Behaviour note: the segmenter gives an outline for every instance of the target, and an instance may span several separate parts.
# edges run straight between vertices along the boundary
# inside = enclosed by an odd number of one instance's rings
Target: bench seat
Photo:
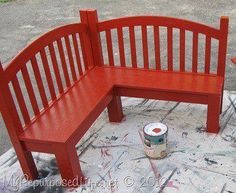
[[[199,94],[207,95],[210,94],[221,94],[223,85],[223,78],[219,76],[200,74],[187,73],[164,71],[160,71],[140,69],[116,67],[97,67],[97,74],[101,74],[105,79],[105,77],[110,80],[113,80],[114,85],[118,87],[135,88],[145,89],[152,90],[158,90],[178,92],[184,93]]]
[[[88,122],[92,124],[97,117],[104,109],[112,99],[112,86],[111,82],[107,81],[100,76],[95,76],[95,70],[91,70],[83,77],[71,88],[66,93],[38,118],[30,125],[26,129],[20,136],[20,140],[27,142],[49,143],[54,142],[63,143],[67,142],[70,138],[72,136],[79,132],[81,136],[85,133],[90,125],[88,125]],[[81,128],[78,132],[76,128]]]
[[[80,137],[86,132],[88,128],[102,111],[108,105],[112,98],[112,92],[113,88],[117,89],[121,88],[132,89],[132,88],[146,90],[160,91],[192,94],[201,95],[207,95],[211,94],[216,95],[220,95],[223,87],[223,78],[218,76],[193,74],[187,73],[174,72],[152,71],[148,70],[111,67],[94,67],[65,94],[57,101],[42,115],[27,128],[20,136],[21,141],[46,143],[55,142],[66,142],[78,132]],[[90,125],[86,124],[88,121]]]

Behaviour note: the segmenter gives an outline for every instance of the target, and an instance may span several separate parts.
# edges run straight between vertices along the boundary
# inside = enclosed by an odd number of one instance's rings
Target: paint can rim
[[[143,128],[143,131],[144,135],[149,136],[154,136],[152,137],[160,136],[167,133],[168,132],[168,128],[167,125],[164,124],[160,122],[154,122],[146,124]],[[147,130],[148,128],[149,126],[151,131],[152,127],[154,128],[152,129],[158,128],[156,129],[160,129],[160,132],[151,132]],[[158,126],[153,126],[156,125]]]

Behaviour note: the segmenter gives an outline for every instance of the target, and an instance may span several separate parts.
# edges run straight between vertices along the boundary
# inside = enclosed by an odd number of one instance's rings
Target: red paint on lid
[[[162,130],[159,128],[154,128],[152,131],[156,133],[158,133]]]

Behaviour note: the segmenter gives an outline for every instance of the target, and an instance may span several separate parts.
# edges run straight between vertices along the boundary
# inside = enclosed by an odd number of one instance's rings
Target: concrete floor
[[[121,123],[109,123],[106,111],[100,116],[76,146],[83,174],[89,179],[87,184],[75,189],[65,189],[60,186],[60,176],[54,156],[48,154],[34,153],[34,158],[38,168],[41,178],[33,183],[25,181],[13,148],[0,157],[0,193],[11,193],[15,190],[20,193],[29,193],[33,192],[42,193],[140,193],[236,193],[236,92],[225,92],[224,97],[224,104],[221,119],[221,131],[217,134],[210,134],[205,132],[206,113],[206,105],[201,105],[154,100],[127,98],[122,99],[125,118]],[[150,159],[144,154],[142,130],[143,126],[151,122],[161,121],[168,126],[168,143],[167,150],[168,154],[166,158],[159,160]]]
[[[235,46],[236,44],[236,1],[234,0],[221,1],[201,0],[181,0],[171,1],[161,0],[157,1],[143,0],[144,1],[134,0],[126,1],[124,0],[114,1],[97,0],[99,1],[87,0],[52,0],[18,0],[7,3],[0,3],[0,43],[1,47],[0,54],[1,61],[5,65],[25,46],[38,36],[47,31],[57,26],[65,24],[79,21],[79,9],[93,8],[98,10],[99,17],[101,20],[130,15],[163,15],[184,18],[204,23],[218,27],[219,25],[219,17],[222,15],[226,15],[230,16],[230,27],[229,42],[227,60],[227,70],[225,88],[229,90],[236,90],[236,69],[230,61],[230,58],[236,54]],[[11,147],[11,145],[2,118],[0,121],[0,155]]]

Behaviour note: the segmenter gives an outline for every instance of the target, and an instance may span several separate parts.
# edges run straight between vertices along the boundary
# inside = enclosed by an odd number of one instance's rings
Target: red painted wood
[[[22,169],[25,175],[26,174],[27,175],[27,179],[31,180],[35,180],[38,176],[38,172],[33,159],[31,152],[25,150],[21,144],[19,140],[19,134],[23,132],[23,130],[13,99],[9,88],[7,79],[6,80],[7,75],[3,69],[3,68],[0,61],[0,105],[1,113],[5,123],[9,135],[17,156]]]
[[[228,28],[229,18],[225,16],[222,16],[220,22],[220,32],[218,54],[218,62],[217,71],[217,75],[225,77],[225,66],[226,60],[227,46],[228,32]]]
[[[110,102],[107,108],[108,110],[109,121],[112,122],[121,122],[124,116],[123,113],[122,106],[121,97],[114,94],[112,101]]]
[[[185,31],[186,30],[180,29],[180,58],[179,56],[180,60],[180,71],[183,72],[185,71]]]
[[[97,11],[95,10],[81,10],[80,13],[81,22],[88,25],[89,29],[90,41],[92,42],[91,46],[92,50],[93,60],[95,65],[102,66],[104,62],[103,63],[103,58],[101,42],[97,27],[98,21]]]
[[[56,79],[59,92],[59,93],[63,93],[63,88],[62,81],[60,75],[59,69],[58,67],[58,63],[56,57],[55,51],[53,43],[52,43],[48,45],[50,53],[50,54],[53,66],[53,67],[55,74]]]
[[[46,47],[51,43],[67,35],[75,33],[82,33],[87,31],[87,26],[84,24],[79,23],[81,24],[71,24],[60,27],[57,28],[46,33],[36,40],[29,45],[24,49],[10,62],[6,68],[7,74],[8,74],[7,81],[9,82],[22,67],[34,56],[39,52]]]
[[[111,30],[106,30],[106,36],[107,48],[109,63],[110,66],[114,66],[114,61],[113,50],[112,41]]]
[[[89,36],[89,31],[85,32],[87,33],[80,33],[79,36],[80,41],[81,45],[82,52],[84,63],[85,71],[86,71],[91,68],[94,67],[95,63],[93,59],[92,46],[91,40]],[[102,52],[102,47],[101,50]],[[103,62],[103,57],[102,59]],[[104,56],[100,56],[102,57]]]
[[[68,180],[77,177],[83,177],[75,149],[76,144],[86,132],[103,110],[108,107],[109,120],[120,122],[123,116],[120,96],[142,97],[154,99],[169,100],[204,104],[208,104],[207,131],[217,133],[219,129],[219,118],[224,80],[228,25],[228,18],[222,16],[220,30],[202,24],[180,19],[165,17],[154,17],[150,16],[130,17],[98,22],[96,10],[86,10],[80,12],[82,24],[73,24],[61,27],[45,34],[36,40],[15,57],[4,70],[0,64],[0,109],[21,166],[24,173],[28,175],[30,179],[35,179],[38,173],[30,151],[37,151],[55,154],[61,174],[63,179]],[[206,73],[197,73],[198,42],[197,33],[203,33],[209,38],[219,39],[219,51],[217,75],[208,74],[210,43],[209,39],[206,40]],[[110,29],[118,29],[118,41],[121,63],[121,67],[104,67],[99,31],[108,31],[108,49],[111,55],[112,42],[109,33]],[[71,35],[76,57],[77,66],[80,71],[80,77],[72,84],[70,83],[63,45],[60,39]],[[55,92],[47,57],[44,49],[48,46],[57,83],[61,90],[57,59],[52,44],[56,41],[67,87],[56,99]],[[160,49],[159,26],[164,26],[168,28],[167,34],[168,60],[168,71],[161,70]],[[185,72],[185,30],[192,31],[194,35],[193,40],[193,72]],[[155,61],[157,70],[148,70],[148,50],[146,25],[154,26]],[[137,69],[136,47],[135,40],[134,26],[141,26],[145,69]],[[180,72],[173,72],[173,28],[180,28]],[[23,99],[23,94],[17,81],[16,74],[22,71],[33,109],[36,116],[32,119],[27,113],[27,107]],[[26,64],[30,59],[44,108],[39,111]],[[122,27],[129,27],[132,68],[126,67]],[[40,52],[52,101],[48,102],[46,96],[38,64],[35,55]],[[23,115],[24,122],[31,123],[22,127],[9,87],[8,82],[12,82],[21,111]],[[82,75],[81,59],[75,34],[79,34],[83,58],[85,65],[85,71]],[[70,65],[72,65],[71,46],[67,38],[66,44]]]
[[[161,16],[131,16],[133,17],[128,17],[113,19],[105,21],[99,22],[98,26],[98,30],[99,32],[104,31],[110,29],[123,27],[136,26],[148,25],[153,26],[153,25],[158,26],[162,26],[175,28],[184,29],[190,31],[196,31],[199,33],[205,34],[217,39],[219,38],[220,33],[218,29],[202,24],[195,22],[187,20],[176,18]]]
[[[129,27],[129,31],[130,45],[131,56],[132,66],[133,68],[137,68],[137,61],[136,46],[135,35],[134,26],[130,26],[132,27]]]
[[[91,71],[86,74],[86,78],[83,78],[71,88],[69,92],[64,95],[50,108],[32,124],[26,128],[25,132],[20,135],[21,140],[26,141],[32,142],[49,143],[57,142],[64,143],[68,141],[78,129],[80,134],[77,139],[77,140],[81,138],[83,133],[81,126],[85,120],[89,119],[90,116],[93,116],[93,112],[101,103],[103,108],[100,110],[99,115],[111,100],[110,95],[108,98],[107,95],[111,92],[113,86],[112,81],[104,78],[104,74],[96,74],[100,72],[92,69]],[[99,82],[102,86],[98,86]]]
[[[168,92],[160,90],[151,90],[139,88],[132,88],[121,87],[117,88],[117,94],[121,96],[133,97],[144,98],[161,100],[174,101],[179,102],[183,102],[201,104],[207,104],[207,96],[205,95],[196,95],[189,93],[172,92]]]
[[[193,34],[193,38],[192,51],[192,72],[196,73],[198,70],[198,33],[194,32]]]
[[[159,30],[159,26],[154,26],[154,41],[155,53],[155,57],[156,69],[159,70],[161,69],[161,64],[160,49],[160,41]]]
[[[205,51],[205,73],[208,74],[210,73],[210,69],[211,57],[211,38],[208,36],[206,36]]]
[[[169,71],[173,71],[173,29],[171,28],[167,28],[167,53],[168,69]]]
[[[210,94],[221,94],[223,81],[222,77],[211,75],[207,75],[195,73],[187,73],[167,71],[161,71],[141,69],[137,69],[118,67],[105,67],[96,69],[96,74],[100,74],[106,80],[113,80],[114,85],[119,86],[123,86],[129,88],[133,87],[136,88],[148,89],[157,90],[163,90],[167,92],[173,91],[178,92],[207,95]],[[102,75],[105,74],[106,76]]]
[[[17,77],[15,77],[12,81],[12,83],[15,93],[17,99],[21,112],[22,116],[24,120],[24,122],[26,125],[30,123],[30,118],[27,107],[26,106],[25,102],[20,86],[19,82]]]
[[[85,179],[83,176],[79,162],[77,152],[75,147],[71,148],[71,147],[65,144],[60,145],[56,144],[54,148],[55,148],[55,155],[57,162],[58,167],[60,171],[62,178],[65,179],[64,183],[68,184],[72,181],[74,180],[74,183],[72,183],[71,188],[74,184],[74,186],[78,185],[77,186],[82,184],[85,183]]]
[[[39,114],[39,109],[36,97],[34,91],[30,78],[27,68],[27,66],[24,66],[21,71],[22,73],[23,79],[25,83],[28,94],[33,110],[35,115]]]
[[[143,56],[143,65],[145,69],[148,69],[149,68],[149,64],[148,51],[148,44],[147,31],[147,27],[146,25],[142,25],[141,30],[142,28],[142,40]]]
[[[69,87],[71,86],[71,82],[70,81],[67,67],[66,63],[65,56],[63,48],[61,39],[60,39],[56,41],[58,42],[57,43],[60,57],[63,71],[64,77],[66,82],[66,86]]]
[[[44,87],[40,73],[40,72],[37,61],[34,55],[31,60],[31,62],[34,73],[37,84],[37,85],[39,92],[44,108],[48,106],[47,96],[46,95]]]
[[[120,61],[120,65],[124,67],[126,66],[125,55],[124,45],[123,34],[123,29],[121,28],[117,28],[118,42],[119,51]]]
[[[42,61],[44,69],[44,70],[46,77],[48,85],[51,98],[53,101],[56,97],[56,95],[53,82],[49,66],[45,51],[45,49],[42,49],[40,52],[40,54]]]
[[[221,105],[220,106],[221,100],[221,99],[220,95],[212,95],[208,96],[208,101],[207,118],[207,131],[210,132],[214,133],[218,133],[220,128],[219,125],[219,117]]]
[[[80,76],[81,75],[83,74],[81,62],[80,55],[80,53],[77,40],[76,35],[77,34],[72,34],[73,44],[75,52],[76,59],[78,71]]]
[[[236,58],[231,58],[231,60],[235,65],[236,63]]]
[[[74,81],[76,81],[77,80],[75,68],[74,62],[72,54],[71,46],[70,45],[70,41],[68,36],[63,37],[65,38],[65,42],[68,56],[69,60],[70,68],[73,80]]]
[[[79,37],[81,45],[82,52],[84,64],[84,68],[86,72],[88,69],[89,64],[88,63],[89,58],[86,52],[87,49],[85,47],[86,42],[84,38],[84,36],[83,38],[81,34]],[[91,53],[91,55],[90,58],[92,55]],[[91,47],[90,48],[91,50]]]

